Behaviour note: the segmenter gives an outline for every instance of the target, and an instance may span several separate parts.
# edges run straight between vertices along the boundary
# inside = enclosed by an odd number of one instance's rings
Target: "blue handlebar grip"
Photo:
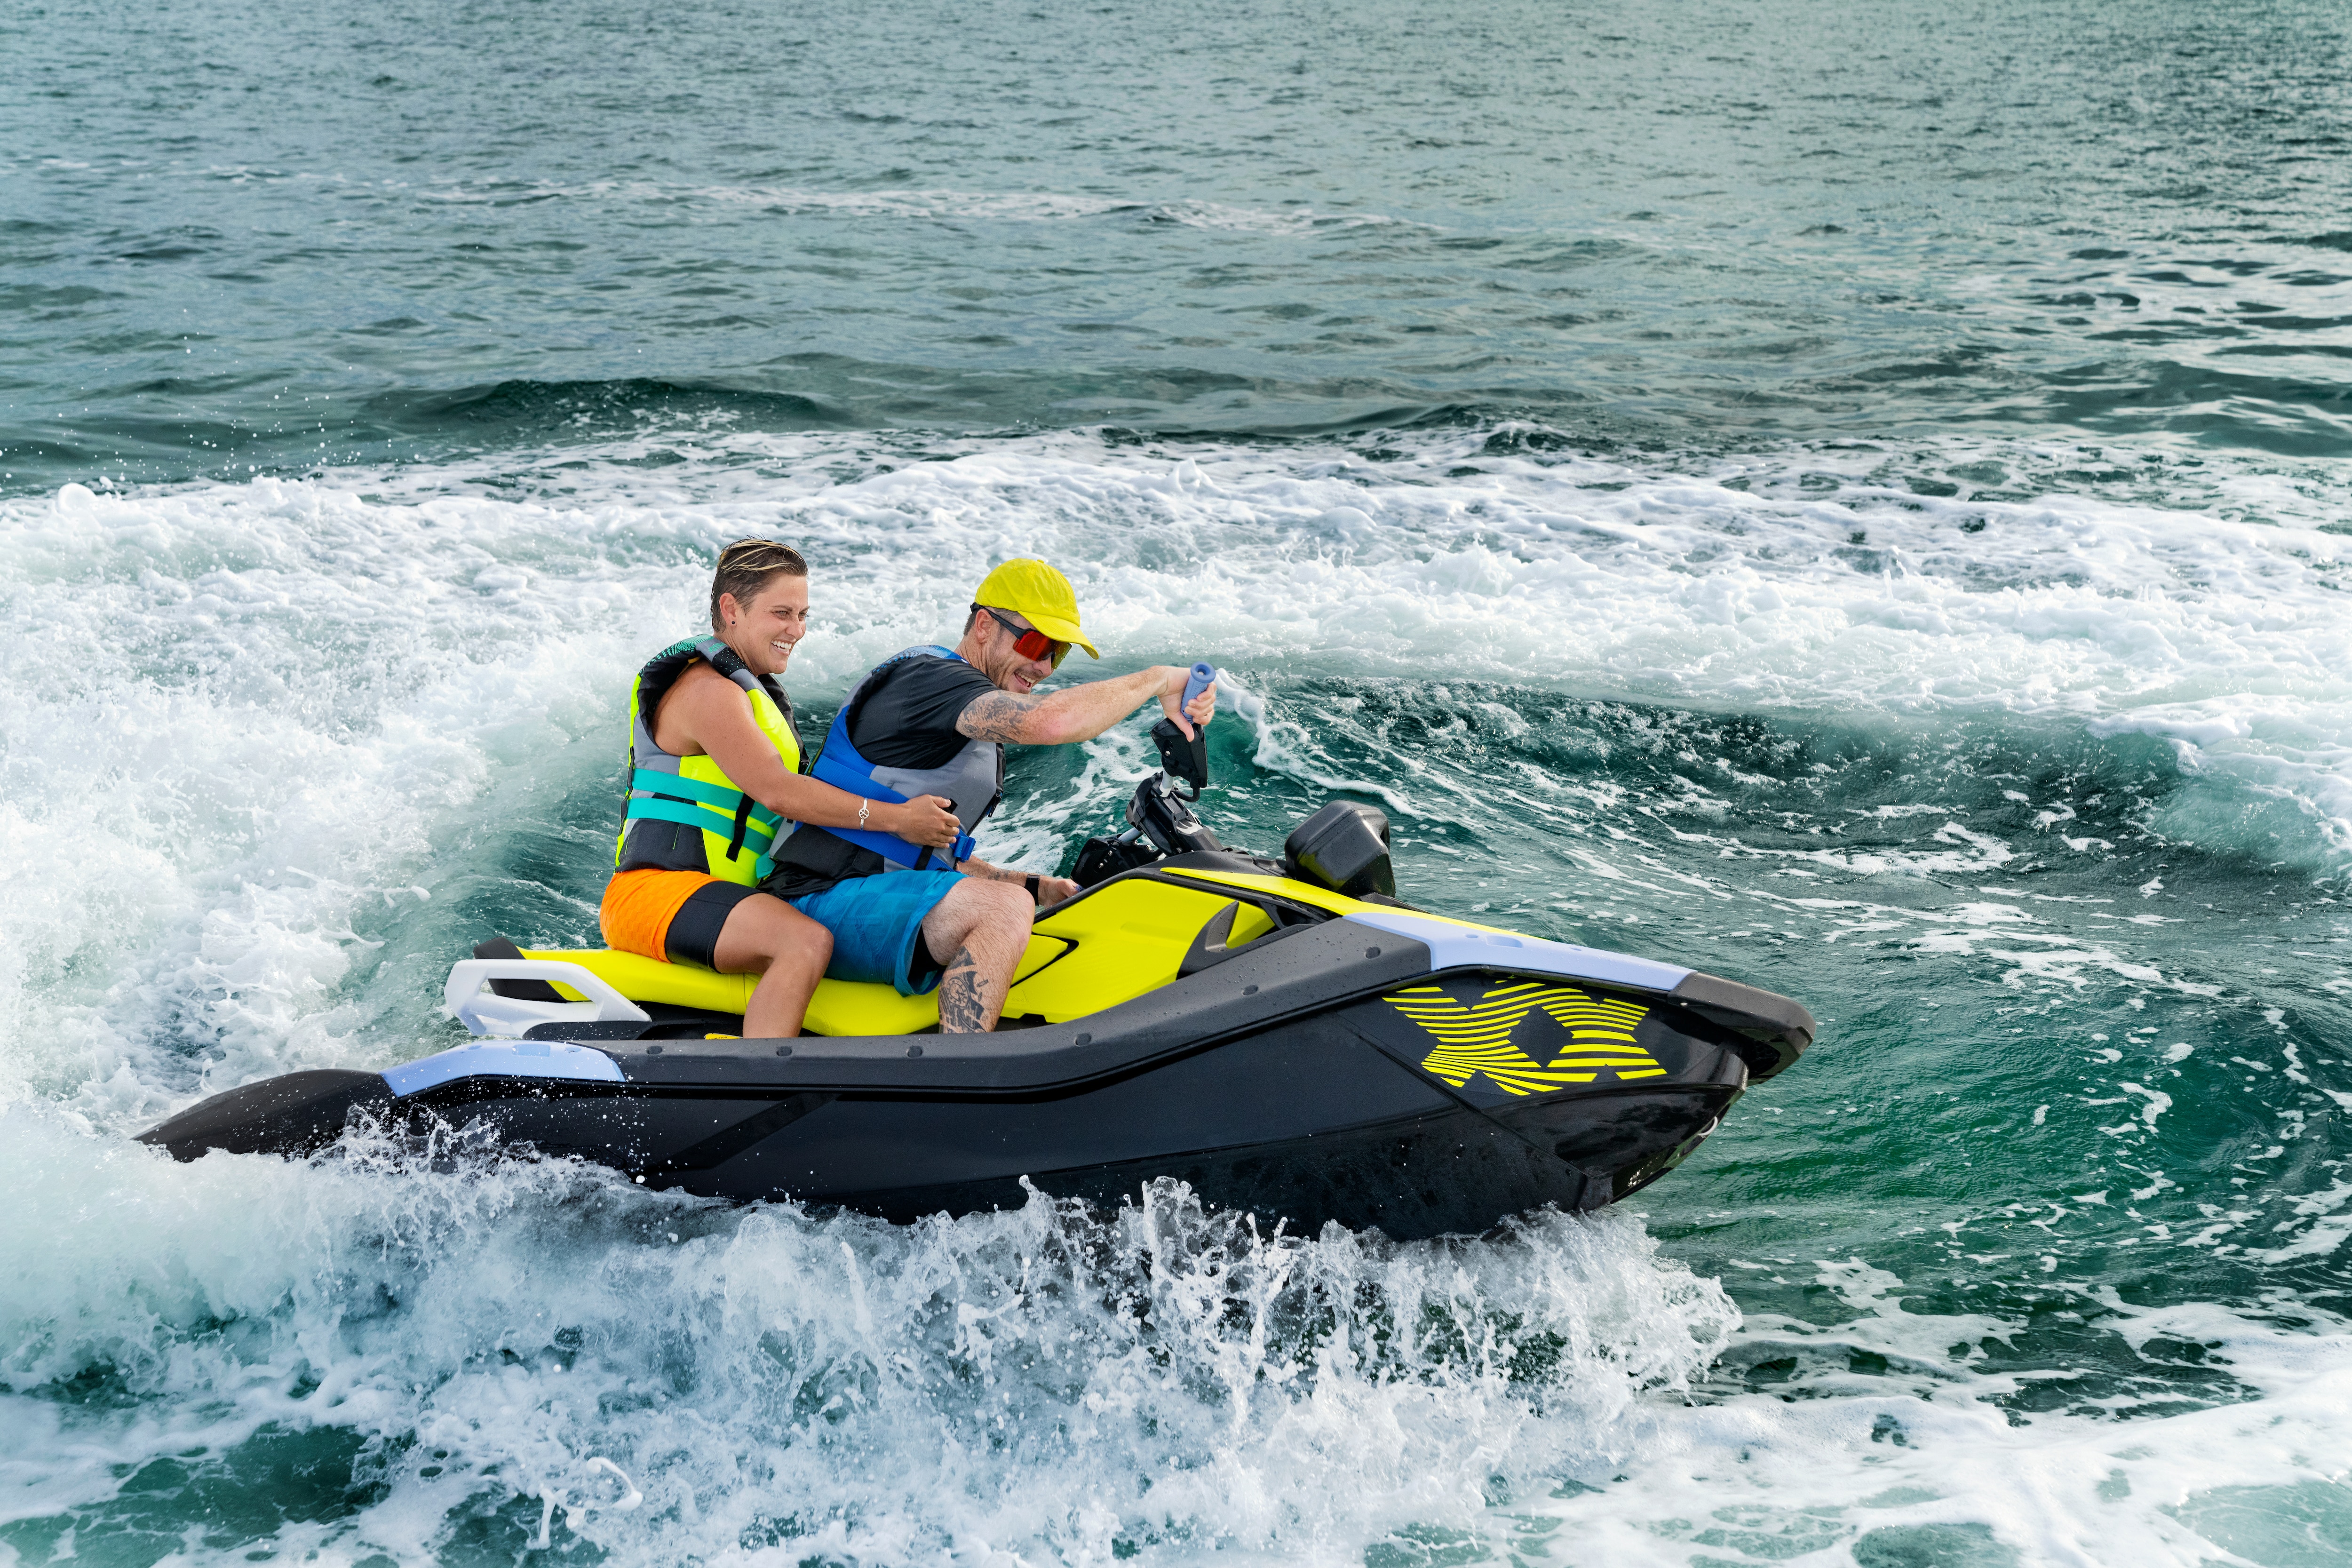
[[[1188,707],[1200,694],[1204,688],[1215,680],[1217,671],[1207,662],[1196,662],[1192,667],[1184,689],[1181,705]]]

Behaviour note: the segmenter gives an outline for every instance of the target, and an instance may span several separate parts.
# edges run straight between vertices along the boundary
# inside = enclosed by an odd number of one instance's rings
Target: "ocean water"
[[[2337,5],[353,5],[128,8],[60,0],[0,20],[0,1562],[1658,1565],[2332,1564],[2352,1542],[2352,26]],[[392,1065],[455,1042],[439,983],[475,940],[592,941],[614,816],[626,677],[696,617],[716,547],[747,531],[795,540],[813,559],[815,624],[789,682],[813,728],[873,658],[947,629],[990,563],[1043,553],[1070,573],[1109,669],[1209,658],[1234,676],[1203,815],[1227,840],[1264,849],[1335,795],[1391,814],[1402,894],[1435,910],[1693,964],[1804,999],[1823,1036],[1667,1179],[1617,1210],[1419,1245],[1240,1224],[1163,1186],[1113,1212],[1055,1205],[901,1228],[788,1205],[713,1206],[475,1141],[172,1164],[131,1137],[205,1093],[303,1067]],[[1019,754],[988,852],[1042,868],[1119,809],[1148,756],[1139,721],[1073,751]]]

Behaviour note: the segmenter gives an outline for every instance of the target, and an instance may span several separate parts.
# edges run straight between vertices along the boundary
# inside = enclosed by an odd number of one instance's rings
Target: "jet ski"
[[[1555,942],[1419,910],[1397,899],[1385,816],[1360,802],[1328,803],[1292,832],[1278,860],[1226,848],[1190,809],[1208,778],[1204,748],[1163,720],[1154,731],[1165,766],[1139,784],[1119,836],[1087,839],[1075,861],[1079,894],[1039,913],[996,1034],[939,1034],[936,997],[827,979],[793,1041],[738,1038],[753,980],[607,951],[529,951],[499,938],[452,968],[445,1000],[476,1040],[383,1071],[301,1071],[215,1095],[142,1135],[184,1161],[215,1150],[309,1156],[361,1125],[398,1132],[485,1122],[510,1145],[601,1163],[650,1185],[725,1199],[835,1206],[898,1221],[1020,1206],[1031,1189],[1114,1205],[1161,1176],[1185,1181],[1204,1202],[1312,1234],[1329,1222],[1404,1239],[1480,1231],[1528,1208],[1595,1209],[1639,1191],[1688,1157],[1751,1084],[1786,1070],[1814,1038],[1814,1019],[1790,998],[1664,962]]]

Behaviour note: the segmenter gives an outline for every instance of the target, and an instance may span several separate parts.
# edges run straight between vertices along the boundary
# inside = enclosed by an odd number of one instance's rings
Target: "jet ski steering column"
[[[1205,731],[1197,727],[1189,738],[1171,719],[1162,718],[1150,730],[1163,766],[1139,784],[1126,812],[1128,828],[1113,838],[1090,837],[1080,850],[1072,878],[1084,889],[1169,855],[1223,849],[1224,846],[1190,808],[1209,783]],[[1187,707],[1217,676],[1213,667],[1204,662],[1193,665],[1181,700]]]

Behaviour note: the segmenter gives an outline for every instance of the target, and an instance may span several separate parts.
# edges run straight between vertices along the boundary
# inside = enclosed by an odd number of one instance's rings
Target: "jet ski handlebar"
[[[1214,681],[1217,671],[1207,662],[1197,662],[1192,665],[1181,700],[1181,706],[1189,707],[1207,686]]]
[[[1205,731],[1196,726],[1189,737],[1172,719],[1163,718],[1153,725],[1150,734],[1158,749],[1166,776],[1173,777],[1191,786],[1190,794],[1180,797],[1184,800],[1194,800],[1209,783]],[[1188,707],[1217,677],[1217,671],[1207,662],[1197,662],[1192,667],[1181,700]]]
[[[1171,719],[1161,718],[1150,731],[1163,766],[1139,784],[1126,812],[1127,829],[1112,838],[1091,838],[1083,846],[1072,874],[1082,888],[1166,856],[1224,848],[1216,836],[1201,822],[1190,807],[1209,783],[1205,731],[1197,727],[1190,737]],[[1215,668],[1204,661],[1192,664],[1181,700],[1188,706],[1219,676]]]

